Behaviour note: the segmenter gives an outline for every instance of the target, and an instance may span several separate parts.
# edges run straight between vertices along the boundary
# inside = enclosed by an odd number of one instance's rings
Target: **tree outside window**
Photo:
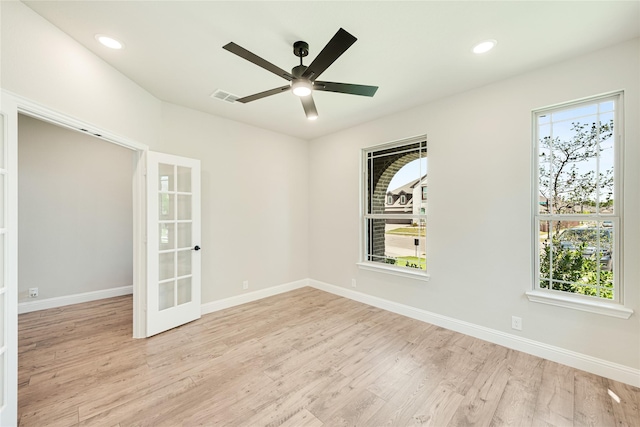
[[[617,124],[615,115],[620,114],[619,94],[541,111],[535,113],[537,163],[536,161],[537,189],[535,197],[537,288],[611,300],[621,300],[616,274],[618,261],[621,255],[618,240],[621,227],[618,189],[621,185],[615,171],[619,149],[616,139]]]

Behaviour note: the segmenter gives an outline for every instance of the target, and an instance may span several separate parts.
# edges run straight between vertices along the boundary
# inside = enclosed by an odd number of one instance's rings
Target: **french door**
[[[200,205],[200,160],[149,151],[147,157],[147,259],[146,336],[151,336],[199,318],[201,314],[201,296],[200,287],[201,251],[200,244],[201,228]]]
[[[7,250],[6,239],[7,235],[6,214],[7,189],[6,184],[7,178],[5,132],[5,116],[0,113],[0,383],[0,425],[10,425],[14,423],[15,409],[17,404],[15,396],[8,393],[14,393],[15,381],[11,379],[13,372],[17,367],[14,354],[17,350],[9,345],[8,339],[16,325],[16,318],[9,316],[9,303],[15,303],[8,298],[7,275]]]

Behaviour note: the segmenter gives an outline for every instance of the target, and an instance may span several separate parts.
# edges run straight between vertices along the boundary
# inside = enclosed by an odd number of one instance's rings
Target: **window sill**
[[[540,303],[589,312],[604,315],[625,319],[628,319],[634,313],[634,311],[619,304],[594,301],[589,301],[562,295],[558,295],[554,293],[535,290],[537,291],[530,291],[525,293],[530,301]]]
[[[380,263],[366,262],[358,262],[357,264],[360,269],[379,272],[392,275],[411,278],[425,281],[429,281],[430,275],[423,270],[411,269],[403,267],[394,267],[390,265],[381,265]]]

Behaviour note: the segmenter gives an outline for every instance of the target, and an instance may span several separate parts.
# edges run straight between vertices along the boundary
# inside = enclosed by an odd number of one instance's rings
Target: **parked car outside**
[[[584,257],[593,258],[600,256],[601,270],[612,271],[612,254],[613,232],[613,228],[581,227],[576,227],[563,230],[558,236],[560,248],[564,250],[581,250]],[[598,231],[600,234],[598,243]],[[597,249],[599,244],[600,250]]]

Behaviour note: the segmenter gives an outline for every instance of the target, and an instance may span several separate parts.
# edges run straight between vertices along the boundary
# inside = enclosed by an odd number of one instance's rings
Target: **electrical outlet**
[[[522,329],[522,317],[512,316],[512,329],[521,331]]]
[[[242,287],[243,285],[243,290],[247,290],[249,287],[249,282],[250,281],[246,280],[244,282],[243,280]]]
[[[35,288],[29,288],[29,296],[30,298],[34,298],[38,297],[38,289],[37,287]]]
[[[353,288],[356,288],[357,284],[356,283],[356,279],[352,279],[351,284]]]

